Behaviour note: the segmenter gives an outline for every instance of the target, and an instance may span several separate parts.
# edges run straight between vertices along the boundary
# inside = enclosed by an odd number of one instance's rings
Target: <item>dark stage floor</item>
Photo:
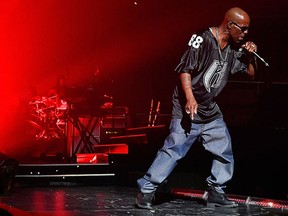
[[[0,197],[1,203],[0,208],[8,210],[12,215],[23,216],[27,215],[42,216],[93,216],[98,215],[102,216],[121,215],[177,215],[203,215],[207,216],[242,215],[266,215],[281,216],[288,215],[288,209],[275,208],[271,208],[264,206],[239,203],[239,207],[231,209],[219,208],[213,209],[205,207],[199,198],[178,195],[174,193],[165,194],[163,193],[157,195],[158,205],[157,203],[155,213],[148,210],[139,209],[135,207],[135,199],[137,192],[137,188],[116,186],[62,186],[40,187],[29,187],[15,186],[9,195]]]
[[[222,216],[226,215],[233,216],[239,215],[250,216],[281,216],[288,215],[287,190],[286,178],[287,172],[287,158],[284,150],[275,144],[287,139],[287,133],[275,134],[265,138],[266,142],[257,140],[261,134],[269,134],[268,132],[259,130],[256,137],[255,130],[249,130],[256,138],[247,139],[243,129],[232,134],[239,139],[235,139],[235,157],[237,161],[235,176],[229,187],[230,191],[226,190],[230,197],[239,203],[239,207],[231,209],[220,208],[212,209],[205,206],[202,198],[206,187],[205,180],[210,168],[210,160],[202,159],[211,157],[202,151],[202,145],[196,145],[178,165],[174,172],[169,178],[168,184],[162,187],[156,198],[157,203],[155,212],[136,208],[135,203],[137,192],[136,181],[148,168],[162,142],[165,133],[149,130],[147,144],[129,143],[129,154],[110,154],[105,162],[99,160],[95,163],[62,163],[57,160],[51,163],[51,158],[46,158],[47,162],[40,161],[31,164],[27,163],[21,163],[16,174],[16,184],[12,189],[9,196],[0,196],[0,216],[6,216],[3,212],[5,209],[14,216],[82,216],[141,215],[164,215],[168,216],[177,215]],[[194,187],[201,190],[198,194],[193,192]],[[270,147],[273,142],[273,151]],[[252,196],[260,196],[258,199]]]

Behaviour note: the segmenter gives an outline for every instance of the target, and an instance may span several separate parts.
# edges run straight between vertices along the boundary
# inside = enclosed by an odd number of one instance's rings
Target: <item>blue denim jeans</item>
[[[202,144],[206,150],[210,152],[214,155],[211,170],[211,174],[207,179],[207,184],[215,186],[216,190],[223,193],[223,188],[225,187],[225,183],[231,179],[234,171],[234,162],[230,135],[226,125],[222,118],[213,121],[205,124],[198,124],[192,123],[188,124],[188,131],[187,128],[187,124],[185,125],[181,119],[172,118],[170,125],[170,133],[165,139],[163,147],[158,151],[155,159],[145,175],[141,178],[137,180],[138,187],[142,193],[148,193],[155,192],[158,187],[171,173],[177,164],[178,160],[184,157],[192,145],[200,137],[202,141]]]

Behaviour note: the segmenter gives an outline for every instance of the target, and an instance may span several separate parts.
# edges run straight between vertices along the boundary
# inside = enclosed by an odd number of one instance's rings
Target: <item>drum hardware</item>
[[[57,96],[48,97],[44,97],[36,96],[29,102],[30,108],[30,116],[28,122],[31,127],[29,133],[34,133],[35,140],[44,139],[58,139],[63,137],[64,133],[68,108],[67,102],[64,100],[60,100],[60,103],[56,104]]]
[[[123,118],[128,112],[126,108],[124,109],[115,108],[112,101],[107,101],[106,96],[100,98],[98,97],[91,97],[91,95],[87,95],[87,98],[82,100],[81,93],[79,97],[67,97],[64,99],[57,96],[49,97],[43,97],[39,96],[35,97],[29,102],[30,110],[30,116],[29,123],[32,129],[31,133],[36,141],[47,141],[56,139],[60,139],[67,142],[67,147],[71,146],[72,151],[68,150],[72,154],[69,156],[73,157],[78,153],[86,152],[90,153],[94,152],[94,144],[100,144],[100,128],[102,124],[102,120],[112,121],[112,128],[115,127],[114,119],[119,115]],[[70,138],[71,133],[71,142],[69,145],[68,137]],[[98,131],[97,136],[95,136],[95,131]],[[85,120],[83,120],[83,116],[85,116]]]
[[[96,137],[93,135],[94,130],[97,126],[101,120],[101,117],[97,117],[93,115],[87,115],[87,121],[87,122],[83,120],[86,119],[86,118],[82,118],[79,116],[69,116],[68,120],[70,124],[71,122],[72,128],[72,144],[71,142],[72,148],[72,157],[75,157],[77,153],[82,153],[84,152],[89,153],[93,153],[94,151],[93,145],[96,143],[96,144],[100,144]],[[75,143],[76,139],[75,138],[75,132],[79,134],[80,135],[78,135],[80,139]]]

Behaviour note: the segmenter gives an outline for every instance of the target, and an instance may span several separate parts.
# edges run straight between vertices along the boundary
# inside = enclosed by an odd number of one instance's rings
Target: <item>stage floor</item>
[[[10,195],[0,197],[1,203],[0,208],[5,209],[13,215],[22,216],[26,215],[37,216],[93,216],[97,215],[102,216],[137,215],[141,216],[154,215],[162,216],[167,215],[189,215],[222,216],[227,215],[231,216],[246,215],[261,216],[266,215],[281,216],[288,215],[288,209],[271,208],[255,205],[239,204],[239,207],[231,209],[219,208],[214,209],[208,208],[197,198],[179,196],[171,193],[167,194],[161,193],[157,195],[157,203],[155,212],[142,209],[135,208],[135,198],[137,193],[137,189],[132,187],[118,186],[58,186],[36,187],[32,187],[14,186]]]

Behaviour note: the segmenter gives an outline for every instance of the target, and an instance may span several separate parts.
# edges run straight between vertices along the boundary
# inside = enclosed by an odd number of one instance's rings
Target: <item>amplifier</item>
[[[101,122],[101,127],[104,128],[127,128],[128,124],[128,119],[125,115],[125,117],[116,117],[106,116],[108,117],[104,117]]]
[[[102,113],[104,116],[108,116],[121,117],[121,116],[123,117],[127,116],[129,112],[128,107],[124,106],[116,106],[114,107],[104,108],[102,109]]]

